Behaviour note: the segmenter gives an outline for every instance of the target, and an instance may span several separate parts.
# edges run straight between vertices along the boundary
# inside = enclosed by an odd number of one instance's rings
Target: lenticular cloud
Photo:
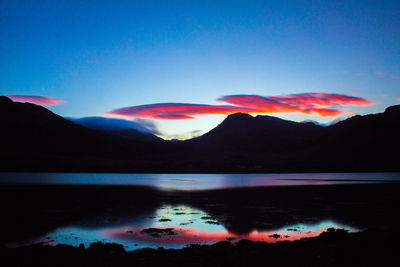
[[[62,100],[57,99],[49,97],[39,96],[19,95],[7,95],[5,96],[16,102],[25,102],[39,105],[50,106],[55,106],[64,103],[64,101]]]
[[[160,104],[155,104],[136,106],[123,108],[115,110],[111,112],[107,113],[107,115],[114,116],[118,116],[134,118],[142,118],[165,119],[176,120],[189,119],[193,119],[195,115],[221,114],[225,115],[237,112],[250,112],[254,109],[244,107],[240,107],[227,105],[208,105],[196,104],[174,103],[158,103]]]
[[[364,106],[371,105],[374,103],[359,97],[345,95],[321,93],[305,93],[303,94],[297,94],[278,96],[270,96],[266,97],[257,95],[235,95],[225,96],[219,99],[219,100],[233,105],[249,107],[257,110],[256,113],[287,113],[296,112],[306,114],[325,116],[336,116],[345,113],[340,109],[346,105],[353,105]]]
[[[229,105],[210,105],[198,104],[176,103],[161,103],[128,107],[117,109],[106,114],[110,116],[119,116],[131,118],[140,118],[163,119],[175,120],[192,119],[199,115],[218,114],[227,115],[232,113],[241,112],[262,114],[275,113],[298,113],[321,116],[337,116],[343,114],[349,113],[349,111],[343,107],[347,105],[366,106],[372,105],[373,103],[360,97],[339,94],[317,93],[305,93],[301,94],[296,94],[276,96],[244,95],[231,95],[223,96],[217,100],[227,103]]]

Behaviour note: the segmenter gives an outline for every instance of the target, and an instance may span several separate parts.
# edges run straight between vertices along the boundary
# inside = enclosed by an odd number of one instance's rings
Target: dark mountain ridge
[[[199,144],[202,148],[207,143],[229,150],[236,150],[243,154],[243,150],[249,150],[253,151],[262,150],[265,152],[266,149],[271,152],[280,152],[283,150],[289,149],[294,146],[301,146],[301,144],[310,140],[322,134],[324,127],[310,123],[299,123],[268,116],[260,116],[253,117],[249,114],[237,113],[229,116],[218,126],[202,136],[193,139],[187,142]]]
[[[233,168],[244,171],[305,171],[390,171],[399,170],[398,157],[398,152],[400,148],[400,105],[387,108],[384,113],[371,114],[363,116],[357,115],[330,126],[324,127],[310,123],[300,123],[281,119],[269,116],[259,116],[253,117],[247,114],[231,114],[218,126],[204,135],[186,142],[192,146],[193,150],[200,154],[199,159],[207,157],[209,164],[214,164],[212,168],[227,169]]]
[[[5,97],[0,97],[0,124],[2,128],[0,135],[4,141],[0,154],[0,171],[84,171],[107,172],[309,172],[360,171],[400,171],[398,160],[400,128],[400,105],[387,108],[383,113],[352,117],[331,126],[323,127],[310,122],[300,123],[269,116],[253,116],[241,113],[229,115],[221,124],[202,136],[181,142],[166,142],[151,138],[130,138],[136,134],[136,129],[132,134],[125,131],[112,133],[85,128],[61,117],[42,107],[33,104],[13,102]]]
[[[154,146],[152,141],[134,140],[99,131],[92,130],[71,122],[41,106],[25,103],[14,102],[7,98],[0,96],[0,123],[1,127],[0,138],[4,140],[0,154],[0,170],[39,170],[56,171],[60,170],[67,171],[93,171],[97,169],[122,168],[127,165],[136,166],[135,161],[139,158],[145,158],[145,153],[148,149],[156,151],[160,145]]]
[[[65,118],[77,124],[90,129],[103,132],[131,140],[142,141],[157,141],[159,142],[164,141],[162,138],[158,137],[150,130],[136,122],[121,119],[117,119],[100,117],[86,117],[78,119],[72,118]]]
[[[133,129],[146,133],[154,133],[142,125],[136,122],[123,119],[110,118],[102,117],[86,117],[78,118],[64,117],[67,119],[75,123],[90,129],[102,131],[118,131],[122,130]]]

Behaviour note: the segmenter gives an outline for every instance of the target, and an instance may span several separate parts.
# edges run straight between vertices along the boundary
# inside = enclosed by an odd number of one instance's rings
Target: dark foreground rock
[[[398,247],[398,236],[395,231],[391,233],[387,232],[369,231],[358,233],[348,233],[343,230],[330,229],[316,238],[307,238],[291,242],[285,241],[272,244],[264,242],[255,242],[244,240],[234,244],[227,241],[209,245],[194,245],[180,250],[170,249],[142,249],[128,252],[124,250],[123,246],[118,244],[104,244],[99,242],[91,244],[89,248],[60,245],[54,247],[41,245],[35,245],[13,249],[4,247],[0,249],[1,266],[264,266],[375,266],[399,266],[400,260],[397,255]]]
[[[147,229],[143,229],[141,232],[149,235],[153,237],[158,238],[162,237],[164,235],[175,235],[177,234],[173,232],[174,228],[167,228],[163,229],[159,228],[145,228]]]

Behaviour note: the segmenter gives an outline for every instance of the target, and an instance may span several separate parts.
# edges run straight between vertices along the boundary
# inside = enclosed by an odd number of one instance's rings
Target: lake
[[[0,184],[48,184],[71,185],[130,185],[149,186],[166,189],[191,190],[221,189],[225,188],[267,186],[311,185],[321,185],[351,183],[384,182],[396,182],[400,181],[400,173],[301,173],[279,174],[144,174],[122,173],[0,173]]]
[[[382,205],[372,199],[371,191],[373,184],[398,184],[400,173],[344,173],[282,174],[119,174],[87,173],[0,173],[0,187],[10,196],[4,196],[3,205],[10,199],[14,206],[4,206],[4,216],[12,221],[3,231],[30,231],[31,226],[39,229],[38,233],[28,238],[9,240],[6,245],[12,247],[37,243],[78,245],[83,244],[87,247],[90,243],[99,241],[121,243],[128,250],[150,247],[181,248],[191,244],[210,244],[222,241],[236,242],[242,239],[273,242],[317,236],[328,228],[341,228],[351,232],[367,229],[368,224],[365,218],[374,220],[373,209],[381,210]]]

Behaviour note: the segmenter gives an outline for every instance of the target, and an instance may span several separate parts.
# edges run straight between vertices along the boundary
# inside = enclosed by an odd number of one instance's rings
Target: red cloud
[[[348,111],[342,111],[343,106],[348,105],[368,106],[373,104],[373,103],[360,97],[336,94],[318,93],[305,93],[301,94],[297,94],[277,96],[241,95],[231,95],[223,97],[217,100],[232,104],[230,105],[207,105],[195,104],[173,103],[164,103],[136,106],[123,108],[112,111],[106,114],[112,116],[120,116],[132,118],[141,118],[164,119],[178,120],[183,119],[193,119],[196,115],[221,114],[225,115],[237,112],[256,113],[299,113],[323,116],[335,116],[348,113]]]
[[[221,114],[226,115],[231,113],[240,112],[250,112],[254,109],[244,107],[217,105],[188,104],[182,103],[158,103],[160,104],[155,104],[136,106],[123,108],[112,111],[105,114],[112,116],[120,116],[134,118],[142,118],[165,119],[175,120],[188,119],[193,119],[195,115],[217,114]]]
[[[306,114],[311,114],[323,116],[335,116],[346,113],[340,110],[340,108],[345,105],[353,105],[366,106],[374,104],[369,101],[359,97],[345,95],[321,93],[305,93],[301,94],[297,94],[278,96],[271,96],[267,97],[255,95],[238,95],[224,96],[218,100],[229,103],[234,105],[251,107],[257,110],[257,113],[287,113],[296,112]]]
[[[18,95],[6,95],[6,97],[7,97],[14,101],[19,102],[26,102],[39,105],[50,106],[55,106],[64,103],[64,101],[62,100],[52,98],[48,97],[40,96]]]

